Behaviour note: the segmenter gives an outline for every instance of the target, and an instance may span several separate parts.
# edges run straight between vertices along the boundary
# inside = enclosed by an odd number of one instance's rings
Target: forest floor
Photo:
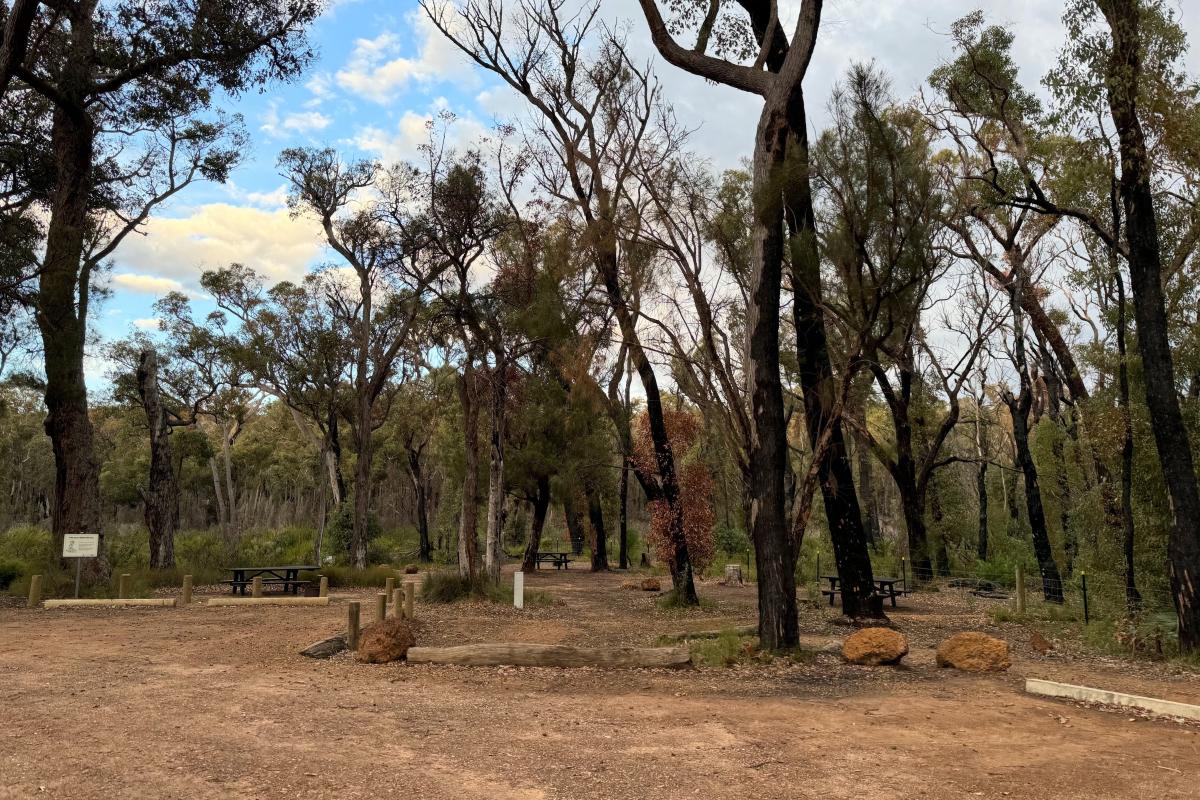
[[[1044,655],[1029,647],[1030,630],[1014,623],[992,624],[989,603],[959,592],[923,593],[906,598],[889,614],[911,643],[904,667],[855,667],[830,654],[673,671],[361,665],[345,654],[323,662],[300,657],[298,650],[343,628],[347,599],[357,594],[369,623],[374,591],[336,592],[330,607],[40,610],[0,606],[0,798],[416,798],[464,800],[678,798],[1141,798],[1195,798],[1200,780],[1200,727],[1038,698],[1021,692],[1024,677],[1040,677],[1190,702],[1200,702],[1200,677],[1175,666],[1093,656],[1064,641]],[[701,584],[707,609],[662,610],[649,593],[620,588],[630,576],[572,571],[527,575],[527,586],[551,594],[559,602],[520,610],[480,603],[417,607],[420,645],[505,641],[650,646],[663,634],[753,623],[755,588]],[[1004,637],[1012,645],[1013,668],[1003,675],[977,676],[936,668],[933,649],[944,636],[971,628]],[[847,635],[829,607],[802,607],[803,644],[814,651]]]

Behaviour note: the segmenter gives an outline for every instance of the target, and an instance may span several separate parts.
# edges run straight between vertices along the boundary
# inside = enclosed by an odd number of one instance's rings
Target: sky
[[[312,219],[291,217],[276,162],[280,150],[295,146],[334,147],[347,159],[370,158],[387,162],[414,158],[426,134],[425,123],[444,109],[455,113],[454,135],[466,141],[522,114],[521,104],[497,80],[470,64],[428,22],[414,0],[335,0],[309,32],[319,57],[298,80],[227,101],[222,110],[241,115],[252,142],[227,183],[192,185],[160,210],[139,235],[129,236],[114,255],[108,277],[110,294],[94,317],[95,330],[105,339],[119,338],[138,328],[154,328],[153,303],[166,292],[179,289],[191,295],[200,311],[211,307],[199,287],[200,273],[240,261],[272,281],[299,278],[311,267],[332,260]],[[1034,86],[1052,65],[1064,39],[1060,3],[1035,0],[952,2],[946,0],[827,1],[814,58],[804,85],[813,133],[823,128],[830,91],[852,63],[873,60],[891,76],[896,97],[914,95],[933,68],[951,56],[948,29],[954,20],[981,7],[990,21],[1010,25],[1016,33],[1014,52],[1025,85]],[[718,169],[733,167],[749,154],[759,106],[755,97],[706,82],[663,63],[653,51],[636,0],[602,0],[601,17],[626,33],[631,54],[652,64],[679,119],[692,130],[691,148]],[[1176,7],[1193,42],[1200,39],[1200,4]],[[98,357],[88,364],[89,383],[102,381],[105,367]],[[1188,57],[1191,74],[1200,73],[1200,57],[1193,51]]]

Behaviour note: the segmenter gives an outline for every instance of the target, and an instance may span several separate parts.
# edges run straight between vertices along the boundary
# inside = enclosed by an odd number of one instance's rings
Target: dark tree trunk
[[[1127,330],[1125,285],[1123,277],[1117,268],[1114,272],[1118,293],[1117,330],[1119,402],[1123,425],[1121,489],[1121,512],[1126,603],[1128,614],[1135,615],[1141,611],[1142,599],[1137,587],[1134,558],[1135,550],[1135,531],[1132,502],[1134,442],[1128,370],[1126,334]]]
[[[594,488],[589,486],[586,491],[588,516],[592,531],[592,541],[591,572],[609,571],[609,566],[607,551],[607,536],[600,495]]]
[[[504,477],[505,473],[505,443],[507,420],[507,361],[497,353],[495,368],[489,371],[489,460],[487,521],[485,547],[485,570],[489,579],[494,583],[499,583],[504,553],[502,540],[505,509]]]
[[[351,563],[356,567],[364,569],[367,565],[367,554],[369,534],[369,519],[373,438],[369,418],[365,416],[359,423],[356,436],[357,454],[355,465],[355,475],[353,521],[350,549]]]
[[[874,493],[873,476],[873,459],[868,444],[860,439],[855,439],[855,453],[858,464],[858,490],[862,505],[864,530],[869,544],[875,544],[880,539],[880,526]],[[865,401],[860,422],[865,426],[866,422]]]
[[[757,129],[753,162],[754,225],[752,232],[754,251],[746,319],[746,363],[749,402],[751,407],[747,478],[748,531],[754,547],[756,561],[760,643],[768,651],[797,646],[799,640],[795,578],[796,550],[786,515],[785,476],[787,465],[786,421],[784,413],[779,350],[780,302],[784,255],[783,198],[780,190],[786,171],[789,129],[784,98],[773,96],[767,97]]]
[[[1020,393],[1017,398],[1005,389],[1003,399],[1010,412],[1018,465],[1024,478],[1027,510],[1035,552],[1039,565],[1045,601],[1062,604],[1063,600],[1063,588],[1060,574],[1054,558],[1045,518],[1037,471],[1029,446],[1028,425],[1033,399],[1033,390],[1026,360],[1020,298],[1024,288],[1020,270],[1014,270],[1016,276],[1009,289],[1014,321],[1014,364],[1020,380]]]
[[[619,569],[630,569],[630,564],[628,548],[628,501],[629,471],[627,459],[628,455],[623,455],[621,472],[619,482],[618,494],[619,510]]]
[[[409,472],[415,493],[417,522],[419,541],[418,557],[419,561],[427,563],[432,560],[432,552],[430,538],[428,515],[428,489],[423,469],[422,454],[425,444],[418,447],[407,446]]]
[[[537,491],[533,504],[533,516],[530,537],[525,550],[522,568],[525,572],[531,572],[537,569],[537,557],[539,553],[541,539],[551,499],[550,481],[548,476],[537,477]]]
[[[335,505],[339,505],[346,498],[346,487],[345,480],[342,470],[342,452],[339,417],[331,402],[328,412],[327,421],[328,452],[331,460],[332,478],[332,487],[335,492]]]
[[[981,461],[978,467],[976,477],[976,484],[978,503],[977,558],[981,561],[986,561],[988,557],[988,497],[986,483],[986,477],[988,465],[986,461]]]
[[[1147,147],[1137,108],[1140,67],[1139,3],[1134,0],[1097,0],[1112,32],[1112,45],[1105,82],[1109,106],[1118,137],[1121,162],[1120,191],[1125,220],[1134,311],[1151,424],[1170,501],[1173,523],[1167,549],[1174,600],[1179,620],[1179,645],[1184,654],[1200,650],[1200,495],[1190,442],[1179,404],[1163,294],[1160,244]]]
[[[51,141],[55,170],[42,268],[39,277],[36,317],[43,343],[45,378],[46,432],[51,441],[55,464],[55,489],[51,519],[55,553],[61,553],[63,536],[68,533],[94,533],[103,536],[100,521],[99,466],[95,453],[93,428],[88,413],[88,399],[83,369],[90,287],[90,265],[84,262],[84,241],[91,227],[88,219],[95,137],[95,125],[85,110],[82,97],[91,81],[86,65],[93,61],[91,9],[85,9],[72,31],[69,56],[58,84],[72,112],[57,104],[52,117]],[[83,564],[91,581],[107,578],[108,570],[102,537],[100,556]]]
[[[162,569],[174,566],[174,537],[179,525],[179,489],[170,440],[171,430],[162,401],[158,380],[158,359],[154,350],[141,352],[135,375],[139,396],[148,423],[150,446],[150,460],[147,489],[141,493],[144,506],[144,517],[149,534],[150,568]]]
[[[831,427],[828,446],[819,464],[818,472],[842,593],[842,608],[847,617],[882,616],[882,601],[875,595],[872,568],[851,467],[840,421],[835,414],[835,386],[824,319],[820,261],[809,173],[806,115],[802,93],[787,107],[790,133],[788,159],[792,180],[787,183],[786,199],[790,240],[794,324],[796,332],[799,379],[803,395],[806,428],[811,445],[816,445],[826,425]]]
[[[1060,508],[1060,522],[1063,540],[1064,570],[1068,578],[1072,577],[1078,550],[1078,545],[1074,531],[1071,525],[1071,491],[1065,451],[1065,443],[1061,437],[1054,441],[1052,449],[1058,471],[1056,478]]]
[[[918,582],[930,581],[934,576],[933,560],[930,552],[927,530],[924,519],[925,504],[917,485],[914,466],[911,457],[902,455],[894,467],[893,474],[899,495],[908,538],[908,551],[914,579]]]
[[[458,547],[459,573],[461,577],[474,578],[477,572],[477,559],[478,547],[477,538],[478,498],[479,422],[480,411],[474,370],[469,362],[459,380],[460,401],[464,418],[463,430],[465,461]]]

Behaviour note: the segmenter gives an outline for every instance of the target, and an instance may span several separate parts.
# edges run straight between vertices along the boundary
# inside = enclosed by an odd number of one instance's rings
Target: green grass
[[[724,630],[715,638],[690,640],[688,643],[693,663],[700,665],[717,667],[730,666],[754,658],[759,654],[757,637],[742,637],[733,629]]]
[[[656,604],[659,609],[668,610],[691,608],[698,607],[695,605],[689,604],[673,589],[666,592],[656,599]],[[710,598],[703,596],[699,596],[699,608],[705,610],[714,610],[716,607],[716,602]]]

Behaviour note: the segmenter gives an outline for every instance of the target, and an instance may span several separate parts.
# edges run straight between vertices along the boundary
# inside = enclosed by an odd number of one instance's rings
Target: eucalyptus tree
[[[38,188],[37,203],[46,221],[44,246],[37,264],[37,290],[31,296],[42,338],[45,380],[46,430],[54,446],[56,471],[52,528],[57,542],[66,532],[100,532],[98,468],[82,370],[94,276],[127,235],[140,228],[155,208],[197,179],[223,180],[246,147],[235,121],[210,113],[215,93],[236,93],[295,75],[310,58],[303,31],[319,10],[315,1],[232,0],[195,4],[128,1],[68,0],[50,5],[38,5],[24,41],[37,43],[21,57],[8,38],[15,15],[6,20],[4,69],[13,75],[4,100],[17,93],[46,104],[54,176]],[[91,565],[99,574],[107,570],[102,558]]]
[[[620,38],[596,30],[597,4],[590,5],[569,17],[563,15],[564,0],[542,0],[507,11],[499,0],[472,0],[460,7],[422,3],[433,24],[476,64],[497,76],[529,106],[532,118],[523,131],[533,151],[532,174],[539,189],[571,210],[580,222],[593,267],[600,277],[626,353],[644,388],[655,455],[654,472],[634,465],[635,473],[651,503],[662,503],[670,522],[672,552],[665,553],[676,593],[684,602],[697,603],[692,567],[683,528],[683,511],[674,456],[664,420],[662,396],[655,367],[643,344],[629,296],[628,276],[623,273],[621,225],[626,185],[637,180],[632,166],[639,152],[671,153],[677,148],[680,133],[662,105],[660,88],[650,72],[631,61]]]

